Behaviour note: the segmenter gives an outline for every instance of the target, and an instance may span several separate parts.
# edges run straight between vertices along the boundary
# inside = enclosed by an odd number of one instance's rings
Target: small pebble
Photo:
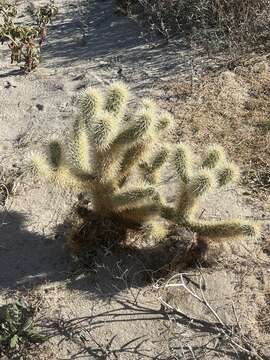
[[[37,109],[40,111],[42,111],[44,109],[44,105],[40,104],[36,104]]]

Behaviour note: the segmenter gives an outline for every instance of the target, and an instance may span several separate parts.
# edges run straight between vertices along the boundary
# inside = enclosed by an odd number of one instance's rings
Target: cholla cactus
[[[250,237],[257,237],[259,234],[259,230],[255,224],[239,220],[217,221],[207,221],[197,220],[195,216],[198,205],[201,198],[214,188],[221,188],[234,181],[238,178],[239,172],[237,168],[234,164],[227,161],[222,147],[214,146],[209,147],[205,155],[201,161],[198,172],[194,171],[194,161],[193,154],[190,148],[184,144],[179,144],[173,155],[172,162],[175,168],[177,174],[179,185],[177,200],[174,207],[164,206],[162,212],[164,217],[196,233],[202,238],[209,238],[215,240],[227,238]]]
[[[131,179],[130,175],[134,175],[137,167],[143,161],[148,170],[149,176],[156,178],[160,168],[166,159],[168,153],[158,146],[157,142],[169,128],[172,122],[172,116],[166,112],[159,112],[154,103],[147,99],[143,99],[136,110],[127,114],[129,96],[129,92],[126,86],[119,81],[110,86],[105,96],[94,88],[90,88],[83,92],[79,98],[80,114],[74,124],[72,133],[66,147],[56,140],[52,141],[49,146],[49,153],[47,159],[37,154],[32,157],[36,167],[43,176],[58,183],[62,186],[67,186],[89,194],[92,199],[93,210],[103,216],[111,216],[141,224],[146,224],[147,230],[154,226],[153,221],[159,216],[161,200],[156,187],[143,180]],[[153,158],[149,166],[146,162],[147,158]]]
[[[65,146],[57,140],[51,141],[47,158],[36,153],[32,158],[35,166],[44,177],[57,183],[61,186],[72,188],[90,195],[94,212],[104,217],[116,218],[127,225],[131,223],[144,226],[145,234],[157,238],[163,238],[166,232],[163,223],[176,224],[195,232],[199,237],[217,239],[251,236],[256,237],[258,233],[255,225],[237,220],[215,222],[196,220],[196,210],[200,199],[209,191],[216,187],[223,187],[238,177],[238,171],[236,166],[228,162],[222,148],[217,146],[209,147],[199,166],[199,171],[195,172],[193,153],[187,145],[181,144],[173,150],[164,142],[164,136],[174,121],[170,113],[158,111],[157,106],[148,98],[142,99],[136,111],[128,112],[129,91],[123,83],[117,82],[110,86],[105,96],[94,88],[89,88],[81,94],[79,101],[80,113],[75,121],[71,135]],[[157,189],[162,169],[169,158],[177,174],[178,180],[177,199],[174,206],[167,205]]]

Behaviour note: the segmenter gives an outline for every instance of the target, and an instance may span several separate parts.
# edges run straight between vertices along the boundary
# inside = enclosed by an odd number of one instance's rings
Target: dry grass
[[[215,46],[222,47],[227,46],[237,48],[241,45],[245,45],[241,48],[247,50],[247,44],[252,47],[265,46],[267,38],[269,42],[269,18],[270,4],[269,0],[192,0],[188,1],[182,0],[116,0],[116,3],[123,13],[131,15],[136,14],[140,14],[143,21],[147,24],[149,29],[153,30],[168,39],[173,36],[186,32],[192,39],[195,34],[202,39],[212,42],[216,39]]]
[[[244,170],[244,180],[254,191],[267,194],[270,189],[270,83],[269,62],[254,58],[242,62],[233,72],[229,71],[213,75],[206,75],[200,79],[199,83],[194,90],[192,84],[177,82],[167,83],[164,89],[170,100],[169,105],[179,120],[175,135],[177,141],[182,140],[205,146],[210,143],[218,143],[223,145],[229,154]]]

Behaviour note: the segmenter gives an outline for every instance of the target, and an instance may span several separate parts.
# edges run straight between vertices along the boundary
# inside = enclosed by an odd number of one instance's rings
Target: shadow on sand
[[[25,224],[27,220],[23,214],[5,211],[0,214],[0,231],[1,235],[0,248],[0,285],[2,289],[9,290],[32,288],[39,285],[52,282],[65,281],[70,288],[87,291],[101,297],[111,297],[125,289],[139,288],[167,273],[177,251],[180,258],[186,257],[187,240],[182,242],[182,235],[177,235],[153,247],[123,247],[118,245],[104,246],[100,242],[95,246],[82,247],[79,257],[72,255],[64,240],[67,227],[66,223],[57,227],[54,238],[49,238],[27,230]],[[92,224],[89,220],[89,231],[92,232]],[[99,222],[95,228],[100,231]],[[177,248],[175,244],[183,244]]]
[[[25,227],[26,219],[24,215],[17,212],[11,212],[5,211],[0,214],[0,288],[14,290],[15,289],[32,287],[47,281],[60,281],[66,278],[66,273],[68,270],[69,257],[63,245],[63,241],[49,239],[39,234],[30,232]]]
[[[130,254],[123,249],[112,253],[108,249],[100,252],[93,253],[89,250],[89,265],[86,261],[86,254],[84,258],[85,263],[74,261],[69,250],[65,245],[63,237],[63,225],[56,229],[56,235],[54,239],[46,237],[36,233],[28,231],[25,226],[26,219],[24,215],[16,212],[5,211],[0,214],[0,287],[5,291],[32,288],[43,284],[61,281],[67,281],[70,287],[74,289],[86,290],[90,292],[97,292],[101,296],[111,296],[132,284],[138,286],[137,276],[134,272],[136,268],[141,275],[144,271],[142,268],[143,264],[138,261],[131,260]]]
[[[149,269],[145,268],[145,264],[139,258],[136,253],[128,251],[120,248],[112,252],[108,249],[102,249],[93,253],[90,249],[83,259],[83,264],[81,260],[76,263],[72,257],[64,241],[63,226],[59,226],[56,230],[54,239],[46,237],[36,233],[27,231],[25,224],[27,219],[24,215],[16,212],[3,211],[0,216],[0,287],[4,290],[14,290],[32,288],[42,284],[61,281],[67,281],[70,287],[74,289],[78,289],[96,293],[100,296],[111,296],[126,288],[133,286],[139,286],[145,284],[146,273],[149,279]]]
[[[232,359],[241,358],[247,353],[240,354],[232,351],[225,336],[220,338],[221,330],[226,330],[222,324],[209,320],[191,317],[172,307],[167,309],[162,304],[159,309],[148,304],[141,304],[139,299],[141,287],[155,277],[153,269],[147,269],[146,265],[141,256],[152,256],[153,249],[145,251],[128,251],[124,249],[112,252],[108,250],[95,255],[95,267],[88,270],[77,267],[76,272],[72,272],[72,262],[61,235],[57,236],[53,240],[38,234],[29,232],[25,227],[26,217],[20,213],[3,211],[0,215],[0,231],[1,235],[0,248],[0,285],[3,290],[31,289],[42,284],[58,281],[67,281],[71,289],[86,291],[94,301],[93,306],[85,316],[67,319],[59,318],[44,318],[40,324],[46,331],[49,338],[61,339],[59,344],[64,341],[77,343],[76,352],[65,360],[87,358],[102,359],[131,354],[144,359],[165,359],[163,351],[159,354],[153,355],[151,338],[143,334],[123,343],[119,342],[116,334],[106,339],[107,343],[101,343],[95,333],[99,328],[113,325],[120,326],[125,323],[137,322],[140,327],[140,321],[163,321],[169,324],[173,321],[181,328],[189,329],[193,337],[204,337],[208,345],[211,339],[219,338],[218,346],[208,349],[209,353],[225,355]],[[170,350],[189,355],[189,347],[182,344],[181,331],[173,336],[170,341],[174,343]],[[100,309],[100,299],[108,299],[113,302],[114,306],[108,310]],[[193,346],[193,352],[199,357],[205,354],[205,344]],[[58,228],[58,231],[63,231],[63,226]],[[130,290],[122,294],[122,290]]]
[[[78,16],[74,16],[76,9],[72,8],[58,17],[58,21],[50,27],[48,41],[45,45],[42,52],[45,66],[51,67],[64,66],[68,66],[76,64],[81,65],[86,59],[88,70],[96,70],[104,67],[109,71],[116,70],[120,67],[124,67],[123,74],[123,79],[130,81],[125,75],[135,72],[131,69],[140,69],[140,73],[146,86],[152,84],[156,79],[160,79],[160,74],[166,75],[184,72],[191,66],[190,57],[190,49],[187,57],[185,53],[186,46],[183,39],[179,39],[166,46],[150,46],[141,35],[142,30],[140,26],[128,17],[115,15],[113,1],[108,1],[94,1],[89,9],[88,24],[87,22],[88,29],[84,44],[80,41],[81,37],[79,30],[80,26]]]

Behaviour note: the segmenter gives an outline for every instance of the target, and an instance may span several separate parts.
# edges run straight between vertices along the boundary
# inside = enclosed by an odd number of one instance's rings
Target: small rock
[[[16,88],[18,86],[16,85],[15,84],[10,82],[10,81],[7,80],[5,83],[4,88],[8,89],[8,88],[12,87]]]
[[[82,80],[85,79],[86,75],[85,74],[81,74],[77,76],[72,79],[74,81]]]
[[[37,109],[40,111],[42,111],[44,109],[44,105],[40,104],[36,104]]]

